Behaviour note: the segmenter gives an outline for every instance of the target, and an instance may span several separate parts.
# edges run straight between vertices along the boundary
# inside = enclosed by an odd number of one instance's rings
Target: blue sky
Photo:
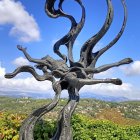
[[[51,88],[51,84],[47,81],[43,82],[39,82],[35,81],[31,75],[23,73],[18,75],[16,78],[9,80],[6,79],[2,76],[7,72],[11,72],[17,67],[24,64],[30,64],[25,58],[21,52],[17,50],[16,45],[19,44],[26,47],[31,56],[35,58],[39,58],[43,57],[48,54],[59,60],[59,58],[53,51],[53,45],[56,41],[62,37],[68,32],[70,28],[70,21],[64,18],[52,19],[46,16],[44,9],[45,0],[15,0],[0,0],[0,68],[0,91],[22,91],[21,94],[28,92],[32,93],[37,92],[44,95],[49,94],[54,94]],[[120,96],[125,97],[131,99],[140,99],[140,85],[139,87],[140,79],[140,46],[139,37],[140,32],[139,28],[140,22],[140,15],[139,17],[140,10],[139,6],[140,2],[139,0],[132,1],[126,0],[128,11],[128,20],[126,28],[124,33],[120,40],[107,52],[100,58],[97,64],[98,65],[106,64],[119,61],[124,58],[131,57],[134,61],[133,63],[127,66],[122,66],[118,68],[114,68],[110,70],[100,74],[95,77],[100,78],[109,78],[113,77],[121,78],[124,83],[122,86],[117,86],[108,84],[89,86],[91,87],[85,86],[81,91],[81,95],[87,92],[94,93],[101,95]],[[75,60],[78,60],[81,46],[88,39],[93,35],[98,32],[104,22],[106,15],[106,0],[82,0],[85,6],[86,10],[86,22],[84,27],[81,33],[78,37],[75,43],[73,52],[74,54]],[[123,21],[123,9],[120,0],[112,0],[114,8],[114,19],[111,27],[107,33],[100,41],[96,46],[96,50],[100,49],[109,43],[113,39],[120,29],[121,25]],[[71,14],[79,21],[81,17],[81,9],[77,3],[73,0],[65,0],[63,7],[65,12]],[[60,49],[66,53],[66,49],[63,45]]]

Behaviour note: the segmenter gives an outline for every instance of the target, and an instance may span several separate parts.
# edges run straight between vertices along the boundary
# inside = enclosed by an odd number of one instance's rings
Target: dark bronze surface
[[[106,33],[110,27],[113,19],[113,9],[111,0],[106,0],[107,6],[108,7],[106,19],[102,27],[97,34],[94,35],[83,44],[80,51],[80,58],[78,62],[74,62],[72,50],[73,49],[73,45],[78,35],[82,29],[84,25],[85,21],[85,9],[83,5],[81,0],[75,0],[80,6],[82,10],[82,14],[81,19],[79,23],[77,23],[74,17],[65,13],[62,8],[62,3],[63,5],[64,0],[59,0],[58,9],[54,9],[54,5],[56,0],[47,0],[45,4],[45,11],[48,16],[52,18],[57,18],[61,17],[68,18],[71,22],[71,27],[69,32],[63,37],[54,44],[54,51],[62,60],[56,60],[49,56],[48,55],[40,59],[36,59],[32,58],[22,46],[18,45],[17,48],[24,53],[25,57],[31,62],[36,63],[35,67],[28,65],[23,66],[19,67],[12,73],[7,73],[4,78],[11,78],[15,77],[18,73],[23,72],[27,72],[33,75],[35,79],[39,81],[43,81],[48,80],[52,82],[52,86],[55,93],[55,96],[51,103],[40,108],[35,111],[30,115],[28,117],[23,123],[20,129],[20,140],[34,140],[33,133],[34,127],[39,118],[40,118],[46,113],[50,111],[57,105],[60,98],[61,91],[65,89],[67,90],[69,95],[69,99],[67,103],[61,111],[58,119],[58,123],[57,130],[52,140],[73,140],[72,133],[70,122],[71,117],[79,101],[79,92],[81,88],[85,85],[92,85],[102,83],[109,83],[117,85],[121,85],[122,81],[119,79],[96,79],[92,77],[96,74],[107,70],[113,67],[116,67],[124,64],[128,64],[132,62],[132,58],[127,58],[117,62],[110,64],[106,64],[95,68],[97,60],[100,56],[114,45],[119,39],[124,31],[126,25],[127,15],[127,11],[125,1],[121,0],[124,10],[124,20],[121,28],[119,32],[113,40],[109,44],[98,51],[93,53],[94,47],[99,41]],[[68,52],[67,56],[61,53],[59,49],[61,45],[66,45]],[[40,69],[43,73],[43,75],[38,75],[35,69]],[[61,80],[56,81],[57,77]]]

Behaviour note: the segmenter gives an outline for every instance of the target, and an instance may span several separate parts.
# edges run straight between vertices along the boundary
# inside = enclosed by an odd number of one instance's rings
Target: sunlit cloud
[[[3,77],[4,77],[5,73],[5,68],[2,68],[0,65],[0,78]]]
[[[100,96],[104,95],[106,96],[119,97],[123,97],[133,100],[140,100],[140,89],[137,88],[132,85],[133,84],[128,83],[124,83],[121,85],[105,84],[100,84],[88,86],[84,86],[81,91],[81,94],[85,94],[86,97],[86,93],[90,93],[92,96],[92,94],[96,94]]]
[[[0,25],[3,25],[8,24],[12,25],[12,27],[9,34],[18,38],[20,40],[18,41],[27,42],[36,41],[40,40],[40,35],[39,28],[33,16],[28,13],[25,8],[22,4],[21,2],[13,0],[1,0],[0,3]]]
[[[26,59],[22,57],[19,57],[15,59],[12,63],[17,66],[29,65],[29,61]]]
[[[128,76],[133,76],[140,75],[140,61],[135,61],[131,64],[126,66],[121,67],[121,70]]]
[[[103,72],[101,72],[97,74],[95,74],[95,78],[105,78],[112,77],[113,73],[114,73],[113,69],[108,69],[110,70],[107,70]]]
[[[8,91],[18,91],[23,93],[24,92],[29,92],[42,94],[40,93],[46,93],[53,94],[52,88],[51,86],[51,82],[47,81],[42,82],[38,82],[34,77],[21,78],[17,78],[9,79],[4,78],[4,76],[6,72],[5,68],[0,67],[0,90],[3,91],[1,90]]]

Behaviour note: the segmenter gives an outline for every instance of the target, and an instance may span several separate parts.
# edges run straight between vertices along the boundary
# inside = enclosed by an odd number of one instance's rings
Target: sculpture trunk
[[[53,136],[52,140],[71,140],[73,139],[72,132],[71,124],[70,123],[72,115],[79,101],[79,96],[78,91],[73,88],[70,90],[69,91],[69,100],[67,104],[65,106],[60,113],[58,120],[58,124],[56,133],[54,137]]]

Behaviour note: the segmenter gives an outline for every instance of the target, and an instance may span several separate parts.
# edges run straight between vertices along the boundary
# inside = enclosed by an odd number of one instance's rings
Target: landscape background
[[[20,51],[17,50],[16,45],[20,44],[21,45],[28,48],[27,50],[33,58],[41,58],[47,55],[49,55],[56,59],[60,59],[53,51],[53,47],[54,43],[66,34],[70,28],[70,22],[64,18],[52,19],[46,16],[44,9],[45,1],[35,0],[0,0],[0,140],[19,140],[19,129],[24,119],[34,110],[50,102],[54,95],[52,88],[51,83],[47,81],[41,82],[36,81],[30,74],[22,73],[11,79],[5,79],[4,76],[6,73],[13,72],[18,66],[25,65],[35,65],[28,62]],[[109,84],[101,84],[89,86],[84,86],[80,91],[80,102],[73,116],[71,124],[72,124],[74,140],[123,140],[140,140],[140,58],[140,48],[139,35],[140,15],[139,0],[133,1],[126,1],[128,12],[128,22],[124,33],[121,39],[107,52],[98,61],[97,66],[110,63],[116,62],[124,58],[130,57],[135,61],[131,64],[112,69],[94,76],[97,78],[121,78],[124,83],[120,86]],[[76,62],[79,57],[81,47],[84,42],[99,31],[103,24],[106,16],[106,1],[100,0],[82,0],[86,10],[86,21],[85,26],[75,42],[73,51]],[[56,129],[55,125],[58,115],[58,113],[67,102],[68,95],[66,91],[63,91],[58,106],[52,111],[39,120],[34,130],[35,136],[35,140],[49,140],[53,135]],[[110,29],[104,37],[97,44],[94,51],[96,51],[107,45],[115,36],[118,32],[121,26],[123,18],[123,9],[120,1],[112,0],[114,8],[114,20]],[[65,0],[63,8],[67,13],[72,14],[79,22],[81,15],[81,10],[74,0]],[[66,49],[63,45],[61,49],[65,54],[67,53]],[[43,74],[38,70],[38,74]]]
[[[81,99],[76,109],[71,121],[73,136],[73,140],[102,140],[100,139],[109,140],[140,140],[140,101],[130,101],[115,103],[117,102],[108,102],[92,99]],[[1,97],[0,100],[0,139],[5,140],[19,140],[19,130],[22,122],[31,112],[40,107],[52,101],[49,99],[41,99],[19,98],[15,98]],[[61,110],[67,102],[67,100],[62,98],[57,106],[50,112],[44,115],[38,122],[35,127],[34,132],[34,136],[35,140],[49,140],[54,134],[56,130],[56,121]]]

